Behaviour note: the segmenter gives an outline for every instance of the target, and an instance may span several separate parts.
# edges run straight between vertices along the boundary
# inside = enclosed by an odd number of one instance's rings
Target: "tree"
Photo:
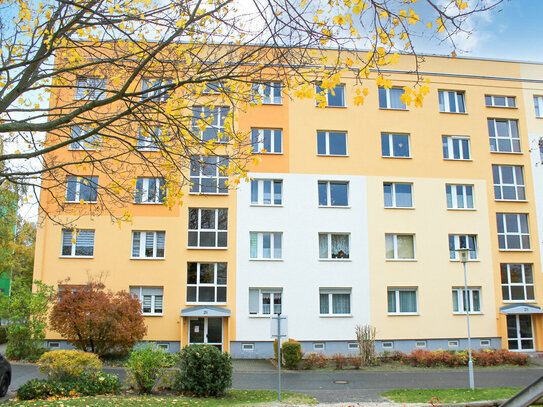
[[[363,103],[369,81],[376,80],[380,86],[391,86],[380,68],[398,62],[400,52],[412,53],[412,69],[418,72],[419,58],[412,40],[424,31],[449,44],[455,56],[455,36],[473,14],[489,10],[502,0],[338,0],[323,2],[280,0],[252,0],[238,4],[231,0],[189,1],[121,0],[92,0],[28,2],[24,0],[9,0],[2,6],[5,17],[0,28],[2,47],[0,74],[0,136],[5,143],[18,146],[16,150],[0,154],[0,173],[0,184],[7,182],[37,188],[41,181],[43,203],[48,196],[64,214],[97,214],[107,211],[116,219],[129,219],[130,215],[124,209],[134,196],[133,174],[151,174],[164,178],[168,193],[166,204],[172,206],[181,200],[183,187],[192,181],[187,174],[192,157],[227,156],[229,161],[220,161],[220,171],[232,177],[234,183],[245,174],[252,150],[247,133],[236,127],[236,117],[250,106],[262,102],[261,89],[250,84],[272,80],[280,81],[297,97],[314,97],[322,105],[325,91],[339,83],[342,73],[348,71],[359,79],[354,103]],[[101,177],[97,205],[66,206],[66,179],[70,176],[84,176],[83,183],[93,182],[87,177],[99,173]],[[418,75],[412,87],[406,87],[405,102],[420,105],[428,88]],[[369,49],[366,53],[349,52],[346,47]],[[315,80],[322,84],[322,94],[315,94]],[[230,110],[217,111],[214,106],[234,106]],[[55,211],[49,206],[41,208],[49,215]],[[36,165],[29,165],[28,159],[38,160]],[[217,137],[228,144],[212,142]],[[66,147],[76,150],[67,154]]]
[[[141,302],[125,291],[113,292],[104,290],[104,283],[90,282],[82,286],[73,286],[61,285],[56,297],[57,301],[53,307],[50,316],[50,327],[62,335],[67,342],[84,351],[94,353],[100,356],[110,352],[124,352],[132,348],[146,333],[146,329],[141,311]]]
[[[11,296],[4,296],[0,297],[0,315],[8,321],[7,335],[8,343],[6,351],[6,356],[11,359],[20,360],[20,359],[33,360],[37,360],[44,350],[43,344],[45,339],[45,334],[48,306],[53,294],[53,288],[38,281],[34,281],[34,289],[26,282],[24,277],[18,276],[12,279]]]

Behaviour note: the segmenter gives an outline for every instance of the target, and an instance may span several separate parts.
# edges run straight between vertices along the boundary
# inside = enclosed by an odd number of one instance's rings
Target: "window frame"
[[[223,172],[227,170],[229,165],[228,158],[224,156],[208,155],[210,156],[191,156],[190,171],[190,187],[189,194],[200,195],[229,195],[228,179],[228,175]],[[204,180],[212,180],[215,184],[215,192],[209,191],[201,191],[204,187],[208,188],[213,185],[207,185]],[[215,174],[211,175],[209,169],[214,169]]]
[[[399,315],[404,316],[415,315],[419,315],[418,300],[418,287],[387,287],[387,315]],[[402,311],[401,306],[400,296],[400,292],[415,292],[415,311]],[[390,298],[389,293],[394,292],[394,311],[390,311]]]
[[[251,179],[250,185],[251,191],[250,206],[272,206],[279,207],[283,206],[283,179]],[[266,193],[265,190],[266,182],[270,182],[270,203],[265,203],[265,197]],[[280,185],[278,194],[276,191],[277,185]],[[279,201],[277,204],[277,195],[279,195]],[[256,203],[253,199],[256,194]]]
[[[142,78],[141,85],[141,101],[151,101],[157,103],[162,103],[167,101],[170,97],[167,88],[161,88],[164,86],[172,85],[173,81],[172,78],[147,78]]]
[[[275,81],[265,81],[261,82],[253,82],[251,85],[251,103],[258,103],[262,105],[282,105],[283,87],[281,82]],[[269,95],[266,95],[266,89],[270,89]],[[276,95],[276,90],[279,89],[279,95]]]
[[[534,95],[533,97],[534,99],[535,117],[538,118],[543,118],[543,96],[538,95]]]
[[[352,317],[352,288],[319,288],[319,317]],[[334,312],[334,295],[348,295],[349,301],[349,312],[347,313]],[[323,308],[322,297],[323,296],[327,295],[328,307],[328,312],[324,313],[322,312]]]
[[[526,202],[526,187],[524,173],[524,167],[521,165],[497,165],[493,164],[492,167],[494,194],[494,199],[497,201]],[[512,173],[513,183],[503,183],[504,176],[503,173],[504,168],[511,168]],[[503,198],[504,194],[504,187],[509,189],[514,188],[516,199]],[[497,187],[499,190],[502,198],[497,198]],[[519,174],[517,169],[520,169],[521,184],[518,180]],[[525,195],[523,199],[518,198],[521,194]],[[498,176],[498,183],[496,183],[496,176]]]
[[[107,82],[107,78],[93,77],[81,76],[76,77],[76,87],[75,91],[74,100],[92,101],[95,100],[103,100],[106,98]]]
[[[529,218],[527,213],[496,213],[497,224],[498,246],[500,251],[532,251],[531,247],[531,243],[529,227]],[[512,233],[514,232],[509,233],[506,229],[507,229],[507,224],[506,219],[507,215],[516,215],[516,224],[519,232]],[[520,248],[509,248],[507,242],[507,236],[518,236],[519,238]],[[525,220],[526,228],[527,232],[522,232],[522,222],[521,217],[524,216]],[[523,242],[523,237],[527,236],[528,240],[528,247],[525,248]],[[503,231],[500,232],[500,217],[502,218],[501,223],[503,227]],[[506,245],[502,247],[500,237],[503,237],[503,243]]]
[[[164,286],[130,286],[129,291],[131,295],[135,295],[140,302],[141,306],[141,311],[143,316],[164,316]],[[161,289],[163,294],[145,294],[143,289]],[[144,304],[145,297],[151,297],[149,304],[151,311],[145,313],[145,302]],[[157,312],[157,308],[161,307],[160,308],[160,312]],[[158,296],[161,300],[157,303]]]
[[[520,134],[519,119],[489,118],[488,118],[487,122],[489,133],[490,153],[517,154],[522,154],[522,148],[520,138]],[[504,122],[504,120],[507,124],[507,137],[499,137],[498,132],[497,123],[500,122]],[[510,150],[501,150],[499,140],[508,140],[510,148]],[[512,123],[515,123],[516,127],[516,137],[514,137],[513,130]],[[494,136],[492,136],[491,131],[491,121],[493,124],[492,126],[493,130]]]
[[[466,114],[465,91],[455,90],[438,90],[439,112],[441,113]],[[451,94],[454,94],[455,110],[452,110],[450,102]],[[463,105],[463,110],[462,112],[459,105]]]
[[[475,314],[482,314],[482,304],[481,287],[476,287],[468,286],[468,296],[469,302],[468,306],[470,315]],[[464,298],[465,296],[465,287],[452,287],[453,303],[453,314],[458,315],[466,315],[465,302]],[[474,303],[474,292],[478,292],[478,303]],[[457,308],[455,311],[455,302],[454,297],[456,297],[456,304]],[[478,305],[478,310],[474,310],[476,305]]]
[[[442,135],[442,141],[443,159],[451,161],[472,161],[471,153],[470,136],[460,136]],[[458,154],[460,158],[455,158],[455,140],[467,140],[467,152],[468,158],[463,158],[465,155],[464,144],[460,142],[458,144]],[[447,148],[447,155],[446,157],[445,150],[445,143]],[[452,155],[450,154],[452,151]]]
[[[351,255],[350,251],[351,245],[351,233],[334,233],[318,232],[318,242],[319,254],[318,261],[351,261]],[[340,258],[339,252],[336,254],[332,253],[332,236],[347,236],[348,253],[343,253]],[[321,236],[327,236],[327,257],[321,257],[321,253],[320,246]]]
[[[60,257],[67,258],[93,258],[95,249],[95,229],[71,229],[63,228],[61,235],[61,252]],[[86,234],[88,233],[92,236],[92,246],[88,245],[81,244],[81,241],[78,242],[78,239],[83,239],[82,233]],[[84,247],[92,247],[91,254],[77,254],[79,250]],[[69,238],[70,246],[70,254],[64,254],[65,248],[69,245],[65,244]],[[85,237],[90,241],[91,239],[90,237]],[[68,236],[65,234],[69,233]],[[74,235],[74,230],[76,232]],[[80,244],[78,247],[79,242]]]
[[[448,234],[449,250],[449,261],[460,261],[459,252],[455,251],[461,248],[467,248],[461,246],[460,241],[461,238],[464,238],[470,250],[468,256],[468,261],[479,261],[478,254],[478,235],[474,234]],[[451,237],[453,240],[453,248],[451,248]],[[473,250],[471,250],[471,243],[473,243]],[[453,257],[450,257],[452,253]]]
[[[283,133],[282,129],[266,128],[251,128],[251,144],[253,148],[253,154],[268,154],[283,155]],[[264,148],[266,144],[266,132],[270,130],[269,141],[270,148],[271,152]],[[277,148],[278,141],[279,139],[279,148]]]
[[[227,305],[228,296],[228,266],[226,262],[187,262],[187,275],[186,286],[187,304],[212,304]],[[213,283],[203,283],[200,281],[202,276],[201,271],[201,266],[204,265],[213,265]],[[213,288],[213,294],[216,301],[202,301],[200,289],[204,288]],[[190,283],[190,269],[191,265],[196,265],[196,283]],[[219,283],[219,268],[224,267],[225,280],[224,283]],[[194,288],[194,292],[195,300],[189,299],[193,296],[189,292],[189,288]],[[219,301],[219,296],[223,296],[218,292],[224,292],[224,301]]]
[[[394,158],[407,159],[412,158],[411,151],[410,142],[410,138],[411,138],[409,133],[393,133],[381,132],[381,158]],[[407,137],[407,151],[408,149],[407,155],[395,155],[395,145],[394,141],[395,137]],[[386,137],[389,154],[385,156],[385,146],[384,144],[385,138]]]
[[[192,130],[198,141],[204,143],[212,141],[219,144],[225,144],[229,143],[229,136],[225,135],[225,121],[230,115],[230,106],[214,106],[214,109],[210,109],[208,106],[194,105],[192,108]],[[204,133],[210,129],[213,129],[214,137],[210,138],[204,139]],[[205,128],[203,131],[198,124],[199,121],[206,124]],[[213,116],[213,122],[208,121],[211,116]],[[219,133],[223,136],[218,137]],[[209,112],[209,116],[205,114]]]
[[[224,249],[228,249],[228,208],[188,208],[188,214],[189,218],[188,227],[188,232],[187,249],[205,249],[209,250]],[[209,211],[214,211],[214,228],[209,228],[205,229],[201,227],[202,223],[202,211]],[[214,233],[215,246],[204,246],[200,244],[202,233]],[[197,215],[198,229],[191,228],[191,211],[197,210]],[[226,229],[220,229],[219,226],[220,216],[219,214],[222,210],[226,215]],[[191,237],[190,239],[191,234],[196,234],[196,239],[197,245],[192,246],[190,245]],[[225,245],[219,245],[220,236],[225,236]]]
[[[151,126],[145,134],[141,125],[138,129],[137,141],[136,142],[136,147],[138,151],[145,151],[150,152],[159,151],[160,147],[158,140],[162,135],[162,126]]]
[[[349,181],[324,180],[317,180],[318,200],[318,208],[349,208],[350,206],[349,197],[350,199],[349,188]],[[347,201],[346,205],[334,205],[332,197],[332,185],[341,185],[346,187],[346,197]],[[321,185],[326,185],[326,204],[321,204]]]
[[[414,209],[413,183],[405,182],[383,182],[383,188],[384,208],[389,209]],[[398,205],[398,201],[397,197],[398,193],[396,190],[396,186],[400,186],[401,185],[409,185],[410,189],[410,194],[409,192],[411,203],[409,206],[404,206]],[[390,205],[387,205],[387,194],[386,187],[390,185]]]
[[[393,87],[387,88],[379,86],[378,91],[379,109],[393,110],[402,111],[407,111],[407,105],[401,100],[401,96],[405,93],[404,89],[400,87]],[[402,94],[398,97],[398,101],[404,106],[399,108],[397,107],[392,107],[392,95],[392,90],[401,90]]]
[[[249,233],[249,259],[253,260],[274,261],[283,260],[283,232],[253,232],[255,231]],[[269,250],[270,256],[265,258],[264,253],[264,238],[269,234],[269,243],[270,245]],[[276,257],[277,251],[276,253],[277,247],[276,248],[277,240],[279,241],[279,255],[280,256]],[[254,249],[256,249],[256,254],[253,250],[253,241],[255,244]],[[278,235],[279,239],[276,239]]]
[[[99,176],[92,176],[88,177],[84,176],[69,176],[66,180],[66,188],[65,203],[98,203],[98,194],[99,182],[98,184]],[[83,185],[91,192],[88,192],[91,198],[94,196],[94,200],[86,200],[81,197],[81,191]],[[70,184],[74,184],[75,189],[74,194],[74,199],[70,201],[68,195],[70,191]]]
[[[283,287],[271,288],[265,288],[249,287],[249,305],[248,309],[249,313],[249,317],[264,317],[268,318],[272,316],[277,314],[276,309],[275,299],[277,294],[279,294],[280,303],[279,304],[279,313],[281,313],[283,308]],[[251,291],[258,293],[258,312],[251,312],[252,308],[251,301]],[[268,314],[264,312],[264,304],[263,300],[265,295],[269,295],[270,301],[269,305],[270,307]]]
[[[136,260],[161,260],[165,259],[165,231],[151,231],[134,230],[132,233],[131,256],[130,258]],[[152,247],[152,256],[146,256],[147,250],[147,238],[148,234],[152,234],[153,238]],[[137,232],[139,235],[139,241],[138,243],[139,247],[137,256],[134,255],[135,243]],[[158,255],[160,250],[162,250],[162,256]],[[160,247],[160,243],[162,243],[162,247]],[[159,241],[160,235],[162,237]]]
[[[325,103],[326,104],[322,105],[317,98],[316,102],[316,106],[319,107],[346,108],[346,91],[345,84],[340,84],[336,85],[333,89],[326,89],[322,88],[321,84],[317,83],[315,86],[315,91],[316,95],[320,95],[325,97]],[[337,96],[336,94],[338,89],[342,89],[340,97],[341,99],[340,104],[330,104],[330,98],[336,98]]]
[[[97,133],[87,139],[73,142],[69,145],[68,150],[73,151],[101,151],[101,143],[102,141],[100,133]],[[79,137],[83,134],[89,133],[93,129],[89,126],[72,125],[70,131],[70,137],[75,138]]]
[[[347,157],[348,155],[348,151],[347,132],[343,131],[325,131],[317,130],[317,156]],[[329,151],[331,151],[330,134],[339,134],[343,135],[343,138],[345,154],[334,154]],[[319,152],[320,143],[319,140],[323,137],[324,139],[324,152]]]
[[[475,206],[474,185],[468,184],[450,184],[446,183],[446,194],[447,210],[475,210]],[[472,206],[468,206],[469,202],[467,197],[469,196],[468,192],[468,188],[471,188],[471,201]],[[458,199],[461,195],[462,199],[462,203],[465,207],[458,207]],[[458,187],[460,187],[462,191],[460,195],[458,193]],[[448,201],[450,196],[450,202]]]
[[[490,95],[485,95],[485,106],[488,107],[507,108],[514,109],[512,108],[517,108],[516,103],[516,97],[514,96],[491,95]],[[499,105],[495,103],[495,98],[504,98],[505,104],[506,105]],[[511,106],[509,105],[510,101],[511,98],[513,101],[513,105]]]
[[[533,263],[500,263],[500,268],[502,295],[502,301],[505,303],[524,303],[529,302],[533,303],[536,302],[535,293],[535,285],[533,273]],[[511,266],[520,266],[522,281],[520,282],[512,282],[511,273]],[[522,287],[523,294],[523,298],[519,299],[512,299],[513,289],[516,287]],[[508,294],[508,299],[505,298],[504,294],[504,290],[507,290]],[[527,276],[529,272],[531,283],[527,282]],[[507,279],[504,283],[504,270]],[[530,297],[529,288],[531,287],[531,299]]]
[[[153,205],[162,205],[167,197],[167,190],[166,183],[164,178],[156,177],[137,177],[134,192],[134,204]],[[149,194],[151,191],[149,185],[151,181],[149,180],[155,180],[154,194],[154,198],[151,200],[149,200]],[[141,189],[137,189],[141,179]],[[144,201],[144,195],[147,195],[146,199]]]
[[[416,255],[415,234],[413,233],[385,233],[385,261],[417,261]],[[407,236],[411,237],[413,256],[412,258],[402,258],[398,257],[398,253],[399,249],[398,244],[398,236],[408,237]],[[392,246],[393,253],[393,257],[388,257],[388,236],[392,236],[392,240],[393,248]]]

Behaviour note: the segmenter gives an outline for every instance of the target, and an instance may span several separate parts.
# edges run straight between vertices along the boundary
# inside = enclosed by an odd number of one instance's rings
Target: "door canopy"
[[[509,305],[500,307],[500,313],[505,314],[543,314],[543,310],[539,307],[534,305],[526,304],[513,304]]]
[[[181,311],[181,316],[184,317],[228,317],[231,315],[231,311],[229,309],[212,306],[197,306],[193,307],[186,308]]]

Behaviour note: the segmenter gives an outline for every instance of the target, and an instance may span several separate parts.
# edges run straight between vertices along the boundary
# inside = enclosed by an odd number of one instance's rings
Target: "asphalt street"
[[[467,369],[427,369],[429,370],[395,371],[390,372],[380,371],[334,371],[320,372],[310,371],[282,372],[282,390],[308,394],[316,398],[321,402],[333,403],[338,402],[373,402],[384,401],[378,394],[392,389],[405,388],[468,388],[468,376]],[[475,369],[475,381],[476,387],[495,387],[526,386],[543,375],[543,369],[538,368],[516,369]],[[266,389],[273,390],[277,389],[277,373],[272,371],[262,372],[237,372],[233,373],[233,389]],[[13,378],[8,397],[13,397],[16,389],[31,378],[42,377],[34,364],[12,364]],[[126,377],[126,371],[121,368],[104,368],[106,372],[118,375],[123,381]]]

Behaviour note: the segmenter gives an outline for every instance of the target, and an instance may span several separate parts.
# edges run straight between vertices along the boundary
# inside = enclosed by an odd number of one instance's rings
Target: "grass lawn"
[[[476,389],[472,391],[469,389],[405,389],[393,390],[379,394],[382,396],[399,403],[429,403],[430,399],[438,396],[440,404],[449,403],[456,403],[477,401],[503,399],[508,399],[518,392],[523,388],[517,387],[509,387],[507,388],[492,388]]]
[[[215,407],[226,406],[240,406],[249,405],[255,403],[263,403],[277,401],[277,392],[273,391],[255,390],[229,390],[226,396],[219,398],[194,398],[179,396],[103,396],[45,401],[41,400],[35,401],[11,401],[4,404],[7,407],[27,406],[56,407],[129,407],[180,406]],[[283,403],[298,404],[318,404],[317,400],[310,396],[294,393],[282,392],[281,398]]]

